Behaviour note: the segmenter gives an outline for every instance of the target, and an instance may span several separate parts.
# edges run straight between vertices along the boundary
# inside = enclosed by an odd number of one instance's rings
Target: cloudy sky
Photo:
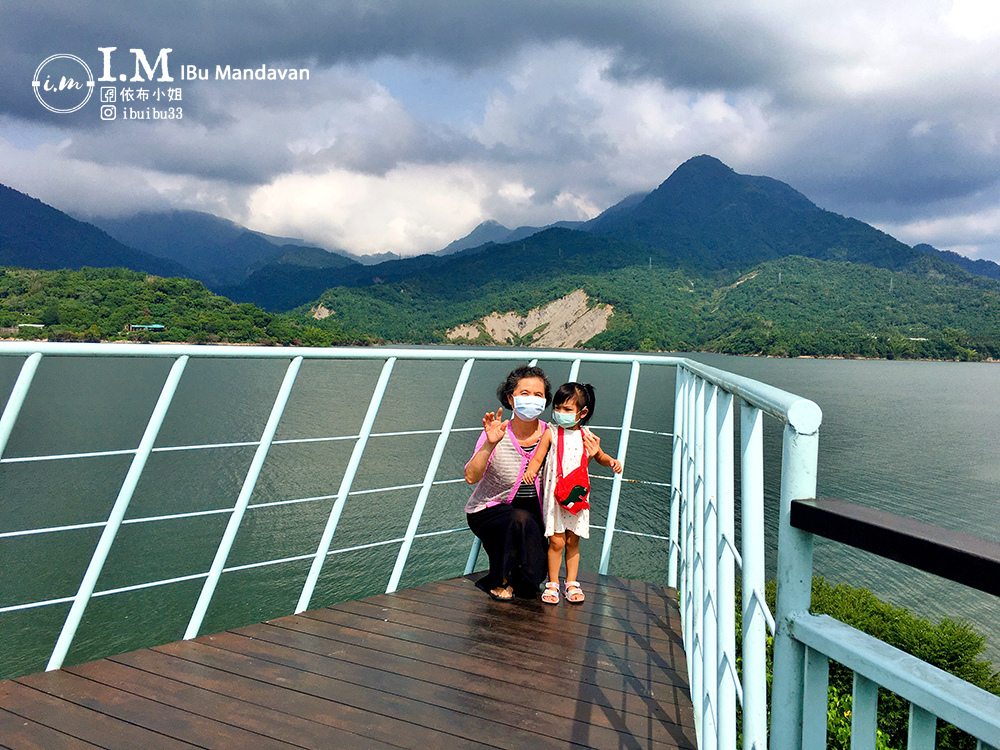
[[[711,153],[741,173],[768,175],[789,183],[822,207],[869,222],[900,239],[1000,261],[1000,4],[981,0],[493,0],[355,0],[148,2],[132,0],[4,0],[0,15],[5,32],[0,49],[0,181],[83,219],[178,207],[211,212],[261,231],[361,253],[394,252],[406,255],[437,250],[489,218],[510,226],[589,218],[632,192],[652,190],[692,155]],[[151,66],[164,48],[172,82],[96,82],[116,91],[116,120],[103,120],[99,92],[75,112],[51,112],[33,95],[32,80],[54,83],[82,59],[97,78],[106,74],[103,47],[117,47],[107,58],[112,79],[136,74],[135,48],[144,50]],[[216,66],[309,70],[308,81],[215,81]],[[181,107],[181,119],[124,120],[125,109]],[[180,100],[122,101],[126,89],[180,93]],[[42,93],[59,110],[74,91]],[[189,65],[209,74],[208,80],[180,80]]]

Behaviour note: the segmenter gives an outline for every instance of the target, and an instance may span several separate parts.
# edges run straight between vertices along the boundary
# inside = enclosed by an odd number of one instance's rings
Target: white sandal
[[[541,597],[542,602],[548,604],[555,605],[559,603],[560,594],[559,593],[559,582],[549,582],[545,583],[545,587]]]
[[[565,581],[565,594],[567,602],[574,604],[582,604],[585,600],[585,596],[578,581]]]

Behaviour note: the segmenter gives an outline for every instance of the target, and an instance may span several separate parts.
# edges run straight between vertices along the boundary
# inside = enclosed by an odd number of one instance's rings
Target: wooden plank
[[[664,620],[654,621],[656,612],[641,610],[625,610],[606,603],[571,605],[565,603],[555,606],[540,603],[510,604],[497,603],[485,609],[482,602],[461,593],[456,589],[430,600],[420,591],[401,590],[392,595],[385,595],[364,600],[364,604],[418,614],[436,612],[440,619],[456,623],[467,622],[471,616],[479,620],[490,619],[493,627],[505,627],[509,632],[521,627],[520,618],[529,620],[534,631],[558,631],[594,636],[598,634],[603,642],[618,644],[633,642],[637,639],[645,641],[659,653],[684,660],[683,648]],[[509,607],[517,607],[518,618],[510,618]]]
[[[130,750],[137,748],[152,750],[192,750],[195,746],[134,725],[118,721],[102,713],[53,696],[12,680],[0,683],[0,702],[6,710],[74,739],[79,745],[88,747],[96,745],[113,750]]]
[[[461,750],[539,748],[694,748],[695,737],[675,592],[658,586],[587,574],[580,575],[589,599],[580,607],[563,602],[555,608],[537,601],[494,602],[465,578],[443,581],[242,628],[0,684],[0,725],[16,730],[17,747],[198,748],[401,748]]]
[[[267,634],[255,629],[254,644],[244,644],[230,641],[221,645],[240,650],[259,648],[264,657],[297,668],[304,664],[334,675],[344,671],[354,680],[405,696],[428,692],[427,684],[439,686],[429,700],[440,706],[462,711],[487,719],[494,717],[497,705],[508,704],[505,715],[508,720],[526,728],[539,724],[553,724],[548,728],[530,728],[557,737],[566,723],[565,717],[584,710],[595,715],[595,726],[667,742],[678,732],[678,725],[684,717],[675,716],[676,708],[672,703],[664,708],[649,700],[641,710],[624,711],[610,700],[600,700],[597,690],[581,697],[573,697],[577,689],[565,679],[550,679],[550,685],[532,678],[530,669],[518,670],[522,679],[520,684],[497,678],[485,678],[465,668],[470,664],[469,659],[461,660],[451,668],[423,660],[419,661],[384,650],[340,643],[316,636],[303,637],[300,633],[271,628]],[[374,669],[393,677],[372,676]],[[333,663],[324,666],[323,659],[331,659]],[[262,646],[265,640],[276,648]]]
[[[51,672],[19,678],[18,681],[48,693],[127,723],[137,725],[208,750],[227,750],[233,748],[265,748],[277,750],[289,750],[295,746],[269,739],[236,726],[211,721],[168,704],[152,700],[120,690],[113,689],[62,669]],[[104,667],[105,660],[90,663]]]
[[[432,663],[466,671],[486,679],[509,679],[514,682],[523,670],[536,684],[545,679],[558,686],[551,692],[565,692],[565,680],[577,681],[577,693],[589,691],[602,695],[614,695],[617,702],[626,703],[635,697],[645,702],[674,689],[687,691],[686,684],[677,687],[648,680],[638,675],[629,675],[622,671],[594,671],[585,675],[580,667],[560,659],[540,658],[524,663],[512,662],[508,651],[501,651],[503,658],[493,659],[483,658],[471,659],[459,648],[441,648],[416,641],[395,638],[395,629],[386,625],[383,632],[375,632],[376,624],[365,618],[355,618],[357,628],[341,623],[333,631],[309,618],[285,618],[274,623],[276,630],[257,629],[245,635],[258,639],[287,644],[290,637],[297,638],[291,643],[321,653],[338,653],[347,646],[382,649],[417,663]],[[302,637],[283,634],[281,629],[290,629],[316,638],[316,645],[310,646]]]
[[[523,627],[527,615],[519,611],[517,619],[509,616],[501,618],[502,625],[483,627],[474,614],[466,622],[456,623],[375,605],[366,601],[345,603],[335,608],[309,613],[309,617],[329,622],[341,622],[345,613],[365,617],[373,621],[360,627],[378,632],[391,631],[395,636],[466,652],[471,656],[508,661],[513,650],[529,659],[554,658],[564,662],[558,651],[553,652],[553,645],[564,644],[566,652],[579,652],[581,659],[586,655],[596,658],[598,667],[611,670],[656,668],[661,674],[654,675],[653,680],[675,685],[684,679],[684,662],[675,654],[665,654],[644,650],[645,644],[627,641],[618,643],[599,640],[604,634],[595,632],[593,640],[578,632]],[[477,633],[486,635],[481,638],[474,637]],[[390,623],[388,629],[381,623]]]
[[[837,499],[792,500],[789,522],[795,527],[872,553],[995,595],[1000,595],[1000,543]]]
[[[238,696],[249,701],[275,703],[277,686],[284,690],[280,696],[281,710],[294,716],[324,724],[363,737],[369,748],[390,745],[399,747],[424,748],[440,743],[444,736],[389,715],[374,713],[369,705],[355,706],[350,685],[335,685],[328,681],[317,687],[320,681],[313,678],[308,659],[303,662],[306,668],[290,668],[254,657],[251,648],[229,651],[215,645],[220,641],[241,643],[244,639],[227,633],[213,636],[204,636],[193,641],[173,643],[124,657],[130,662],[148,667],[157,659],[169,659],[171,663],[162,662],[162,669],[183,679],[224,695]],[[480,748],[484,745],[459,737],[449,736],[449,748]]]
[[[392,716],[406,716],[408,720],[437,731],[456,731],[463,737],[489,737],[491,746],[505,748],[521,748],[527,743],[534,747],[565,747],[571,740],[571,726],[567,719],[539,710],[539,706],[524,708],[508,703],[498,704],[479,695],[462,691],[447,683],[440,684],[374,668],[366,664],[342,660],[339,651],[332,656],[325,656],[291,646],[281,646],[253,638],[250,643],[238,644],[240,649],[253,649],[256,657],[287,667],[289,678],[309,670],[311,675],[297,680],[296,689],[324,696],[336,694],[346,701],[357,701],[358,707],[367,707]],[[617,738],[618,733],[596,726],[591,733],[598,746],[606,746]],[[515,726],[519,732],[513,737],[508,730]]]
[[[98,747],[53,729],[10,712],[0,709],[0,747],[4,750],[93,750]]]
[[[671,616],[671,608],[676,605],[668,599],[658,598],[644,602],[635,597],[626,598],[587,588],[587,599],[582,605],[570,605],[563,600],[556,606],[530,602],[515,602],[514,606],[529,607],[548,616],[588,624],[599,619],[603,628],[628,632],[644,631],[649,637],[672,641],[680,646],[678,629],[679,615]],[[469,597],[467,588],[472,583],[459,578],[448,581],[427,585],[426,591],[433,595],[436,602],[452,608],[468,611],[474,609],[482,610],[482,604],[474,597]],[[396,592],[399,597],[427,601],[424,586],[417,590],[404,589]],[[493,610],[501,615],[503,610]]]
[[[205,689],[192,681],[169,677],[126,664],[132,654],[68,668],[70,672],[93,680],[109,687],[172,706],[220,724],[234,725],[265,738],[276,747],[326,748],[332,744],[339,748],[363,748],[377,746],[372,740],[315,722],[295,717],[273,707],[280,706],[294,689],[290,686],[271,691],[272,705],[235,698]]]

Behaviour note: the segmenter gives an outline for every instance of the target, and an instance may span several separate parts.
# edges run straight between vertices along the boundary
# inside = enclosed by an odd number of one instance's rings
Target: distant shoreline
[[[658,351],[654,352],[634,351],[623,351],[624,354],[687,356],[694,354],[714,354],[724,356],[757,358],[783,360],[840,360],[914,362],[947,362],[958,363],[964,361],[951,359],[909,358],[894,359],[847,355],[834,355],[826,356],[810,355],[782,356],[762,354],[736,354],[714,351]],[[123,340],[93,342],[62,342],[66,343],[95,343],[112,346],[118,345],[185,346],[214,347],[247,347],[264,346],[278,348],[314,348],[312,347],[298,347],[277,343],[262,344],[249,342],[228,342],[194,343],[179,341],[166,341],[146,342]],[[464,344],[417,344],[397,342],[384,342],[386,343],[362,345],[372,348],[402,346],[425,346],[430,347],[445,346],[464,348]],[[0,342],[43,342],[47,339],[22,339],[10,337],[2,337]],[[984,358],[973,361],[965,361],[969,364],[990,363],[999,363],[1000,359]],[[317,348],[328,348],[332,349],[359,346],[356,342],[351,344],[322,346]],[[567,348],[556,351],[569,351],[592,352],[604,350]],[[509,348],[520,348],[526,351],[539,350],[532,347],[505,347]],[[488,348],[506,348],[501,346]]]

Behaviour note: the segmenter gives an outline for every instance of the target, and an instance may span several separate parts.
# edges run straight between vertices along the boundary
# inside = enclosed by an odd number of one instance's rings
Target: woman
[[[483,419],[483,431],[472,457],[465,467],[465,480],[476,486],[465,508],[470,529],[482,542],[490,561],[489,573],[476,583],[493,598],[502,601],[509,601],[515,596],[537,598],[539,586],[546,577],[547,556],[539,496],[539,481],[522,484],[523,473],[547,425],[537,418],[552,399],[550,383],[541,368],[522,366],[512,371],[498,389],[497,394],[501,407],[495,414],[487,412]],[[502,420],[503,407],[514,409],[511,420]]]

